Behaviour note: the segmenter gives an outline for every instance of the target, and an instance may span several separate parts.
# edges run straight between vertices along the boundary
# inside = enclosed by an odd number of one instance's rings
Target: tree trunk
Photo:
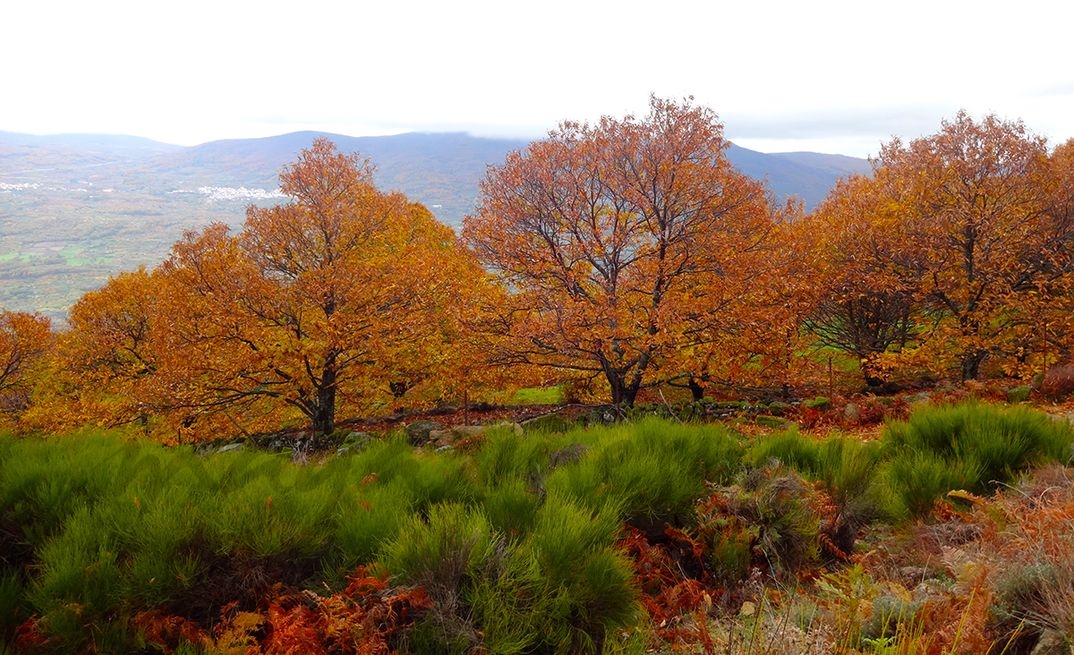
[[[694,378],[689,378],[687,385],[691,393],[693,402],[699,402],[704,399],[705,388]]]
[[[613,405],[624,407],[631,407],[634,405],[640,386],[635,380],[628,384],[623,374],[609,367],[605,367],[605,375],[609,385]]]
[[[963,343],[967,344],[964,348],[961,358],[961,378],[963,382],[977,379],[980,372],[980,366],[988,354],[986,350],[969,344],[979,343],[978,339],[980,332],[980,318],[972,313],[976,308],[971,304],[965,311],[964,315],[959,318],[960,331]]]
[[[961,379],[963,382],[977,379],[980,372],[980,367],[987,355],[986,351],[979,349],[974,349],[964,353],[962,357],[961,366]]]
[[[332,434],[335,428],[335,422],[337,378],[337,372],[334,366],[334,362],[330,361],[324,367],[322,372],[321,383],[317,390],[317,405],[315,414],[313,418],[313,427],[316,432],[326,436]]]
[[[869,388],[879,387],[885,384],[886,381],[882,375],[882,371],[878,363],[879,352],[871,351],[861,356],[860,361],[860,369],[866,384]]]

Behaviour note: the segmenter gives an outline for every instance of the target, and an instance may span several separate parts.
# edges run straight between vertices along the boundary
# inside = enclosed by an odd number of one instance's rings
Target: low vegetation
[[[1067,469],[1074,437],[1069,426],[1030,409],[975,403],[921,406],[905,420],[888,423],[878,440],[866,441],[836,432],[822,438],[788,429],[750,438],[726,424],[687,424],[659,418],[563,431],[496,429],[445,452],[413,447],[400,432],[302,463],[293,455],[230,447],[214,451],[133,441],[118,433],[89,432],[46,438],[0,438],[0,643],[4,652],[51,653],[172,652],[176,653],[301,652],[578,653],[619,652],[800,653],[1027,653],[1043,636],[1072,638],[1073,571],[1063,555],[1074,510],[1074,469]]]

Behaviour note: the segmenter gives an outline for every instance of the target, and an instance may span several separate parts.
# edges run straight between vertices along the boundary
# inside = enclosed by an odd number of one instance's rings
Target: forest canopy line
[[[20,429],[51,431],[79,425],[137,423],[166,441],[188,441],[304,423],[320,434],[332,433],[339,418],[483,398],[512,387],[563,384],[575,398],[631,405],[646,394],[689,388],[692,397],[766,390],[803,395],[831,383],[832,358],[869,387],[927,379],[996,377],[1026,380],[1069,358],[1072,340],[1071,283],[1074,249],[1074,142],[1051,149],[1020,122],[960,113],[928,137],[885,144],[869,175],[847,178],[809,215],[793,202],[778,207],[767,189],[729,166],[722,125],[711,108],[653,97],[647,116],[606,117],[594,124],[570,122],[488,170],[477,206],[458,237],[419,204],[373,186],[371,164],[320,139],[279,176],[288,202],[270,208],[251,206],[241,231],[218,224],[184,235],[161,266],[119,274],[75,304],[67,328],[54,332],[40,315],[0,313],[0,407],[4,421]]]

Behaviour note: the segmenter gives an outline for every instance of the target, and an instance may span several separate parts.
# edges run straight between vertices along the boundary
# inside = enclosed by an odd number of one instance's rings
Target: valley
[[[266,138],[216,141],[188,148],[128,136],[88,135],[38,136],[0,132],[0,307],[17,311],[37,311],[62,324],[67,309],[85,292],[101,286],[112,274],[160,263],[183,232],[217,222],[239,227],[250,204],[267,206],[285,201],[276,186],[279,169],[321,133],[301,132]],[[343,152],[358,152],[374,164],[379,188],[399,191],[428,207],[442,221],[458,229],[464,216],[474,207],[487,166],[501,164],[508,153],[526,147],[526,140],[480,138],[461,133],[413,133],[381,137],[329,136]],[[814,153],[763,154],[732,145],[727,156],[738,169],[752,177],[767,180],[776,198],[800,197],[808,209],[818,203],[841,176],[870,170],[867,160]]]

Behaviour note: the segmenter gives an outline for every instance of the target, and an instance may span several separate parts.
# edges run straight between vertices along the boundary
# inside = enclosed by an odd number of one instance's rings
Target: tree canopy
[[[594,125],[565,122],[548,137],[509,157],[503,166],[489,168],[478,209],[464,221],[464,237],[483,263],[497,273],[510,291],[500,312],[499,362],[543,366],[605,378],[614,403],[632,404],[641,388],[682,372],[671,359],[711,340],[735,310],[762,260],[759,256],[772,228],[774,213],[763,185],[734,170],[723,154],[728,145],[715,114],[688,101],[680,103],[652,98],[647,117],[604,118]]]

